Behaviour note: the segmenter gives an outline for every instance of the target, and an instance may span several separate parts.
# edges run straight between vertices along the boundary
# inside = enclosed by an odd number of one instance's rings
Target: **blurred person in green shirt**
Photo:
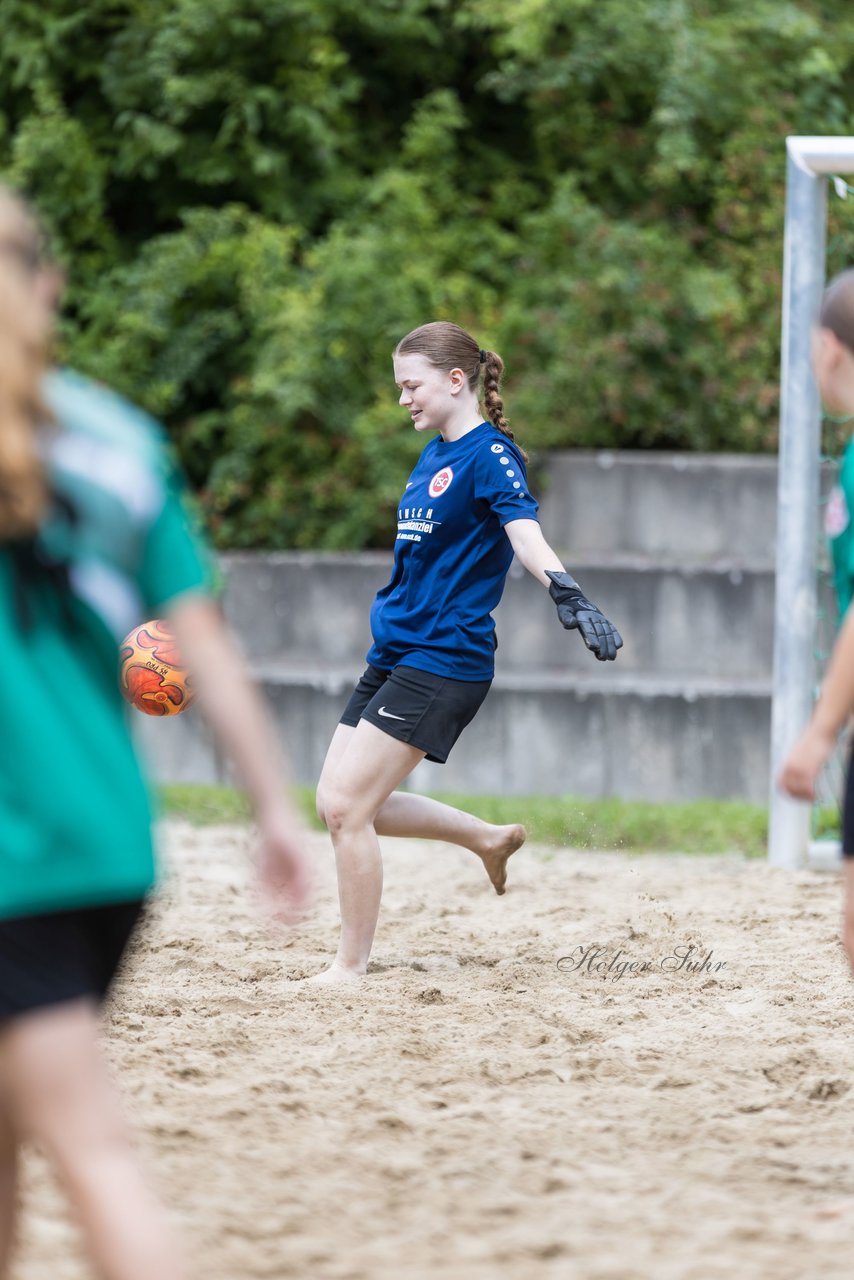
[[[47,369],[59,277],[46,261],[39,226],[21,200],[0,188],[0,835],[0,1277],[5,1276],[12,1242],[19,1147],[27,1139],[38,1143],[58,1167],[98,1272],[111,1280],[177,1280],[185,1274],[161,1210],[143,1180],[98,1046],[99,1012],[155,878],[148,791],[130,739],[129,714],[117,685],[117,645],[129,628],[152,616],[167,618],[197,691],[199,706],[244,779],[260,828],[259,874],[276,913],[295,921],[307,901],[308,876],[300,826],[283,788],[284,767],[269,720],[211,596],[208,557],[189,524],[164,438],[156,423],[114,394],[75,375]]]
[[[830,542],[837,596],[842,624],[810,722],[789,753],[778,780],[781,788],[796,799],[814,800],[817,778],[835,748],[840,730],[854,711],[854,609],[850,608],[854,586],[854,443],[849,442],[844,456],[838,484],[827,505],[825,523]],[[825,291],[813,340],[813,366],[823,402],[830,411],[854,418],[854,268],[837,275]],[[854,761],[849,760],[843,810],[842,850],[844,858],[845,890],[843,941],[849,963],[854,970]]]

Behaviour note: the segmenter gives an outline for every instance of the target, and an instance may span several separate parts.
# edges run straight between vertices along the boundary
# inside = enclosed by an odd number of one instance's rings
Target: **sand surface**
[[[270,932],[255,913],[247,867],[248,831],[170,826],[163,832],[168,878],[110,1011],[106,1041],[153,1177],[186,1239],[196,1277],[212,1280],[299,1277],[309,1280],[718,1280],[849,1280],[854,1272],[854,1213],[821,1216],[839,1197],[854,1196],[854,989],[837,942],[840,885],[834,873],[785,873],[755,861],[601,854],[527,848],[514,858],[508,894],[496,898],[472,855],[445,845],[384,841],[386,888],[371,978],[355,990],[301,988],[292,980],[319,970],[334,950],[337,916],[332,855],[326,837],[313,836],[319,897],[309,922],[289,935]],[[27,1160],[22,1243],[14,1280],[80,1280],[88,1276],[55,1186],[37,1156]],[[557,963],[595,946],[610,972]],[[690,946],[692,960],[725,967],[673,970]]]

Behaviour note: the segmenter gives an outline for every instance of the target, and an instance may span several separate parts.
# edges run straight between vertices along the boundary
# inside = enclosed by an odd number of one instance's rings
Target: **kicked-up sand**
[[[186,1241],[191,1277],[208,1280],[731,1280],[850,1280],[854,1267],[854,990],[838,940],[840,885],[834,873],[789,873],[739,858],[634,857],[525,846],[511,861],[507,896],[496,896],[476,858],[452,846],[385,840],[385,898],[370,976],[364,983],[331,990],[294,981],[322,970],[334,953],[338,922],[333,859],[327,837],[310,836],[317,867],[317,900],[307,923],[290,933],[270,930],[255,910],[247,861],[251,833],[237,828],[197,830],[178,824],[164,828],[167,879],[109,1010],[106,1041],[151,1175]],[[14,1280],[80,1280],[88,1275],[60,1194],[38,1156],[29,1156],[25,1168],[21,1240]]]

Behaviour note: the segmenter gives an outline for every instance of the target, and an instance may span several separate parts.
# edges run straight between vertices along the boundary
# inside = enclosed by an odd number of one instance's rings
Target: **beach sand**
[[[834,873],[787,872],[738,858],[639,857],[527,847],[513,858],[507,896],[494,895],[475,857],[449,846],[385,840],[385,896],[370,978],[352,989],[312,989],[294,981],[322,969],[335,950],[337,913],[333,859],[327,837],[310,836],[317,867],[317,900],[307,923],[290,933],[269,930],[256,911],[248,866],[249,830],[168,824],[163,831],[166,879],[107,1015],[107,1044],[147,1166],[188,1246],[192,1277],[216,1280],[297,1277],[313,1280],[748,1280],[849,1280],[854,1271],[854,1210],[827,1217],[841,1198],[854,1197],[854,989],[838,940],[840,885]],[[16,1280],[79,1280],[89,1276],[58,1190],[38,1155],[27,1157]]]

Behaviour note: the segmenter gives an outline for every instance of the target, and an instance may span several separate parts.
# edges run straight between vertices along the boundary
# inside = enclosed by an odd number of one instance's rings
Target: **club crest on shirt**
[[[847,529],[850,522],[850,516],[844,492],[840,486],[836,486],[830,493],[825,509],[824,523],[825,533],[828,538],[833,539],[837,538]]]
[[[454,473],[450,466],[446,466],[433,475],[428,487],[428,492],[431,497],[437,498],[447,490],[452,482]]]

